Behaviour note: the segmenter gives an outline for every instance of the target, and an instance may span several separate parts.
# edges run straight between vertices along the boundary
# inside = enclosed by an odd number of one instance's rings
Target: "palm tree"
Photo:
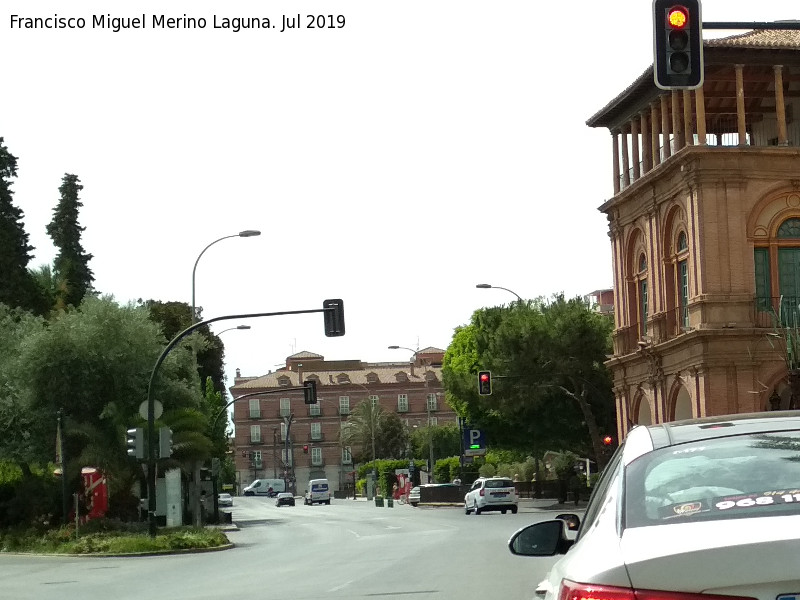
[[[380,433],[386,415],[382,408],[378,405],[373,406],[371,400],[364,400],[356,406],[347,420],[346,427],[342,427],[341,438],[342,445],[360,448],[359,458],[361,462],[373,461],[378,453]]]

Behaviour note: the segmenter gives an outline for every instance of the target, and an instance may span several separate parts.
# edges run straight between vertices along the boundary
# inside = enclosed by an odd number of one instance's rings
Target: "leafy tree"
[[[450,456],[458,456],[461,450],[460,431],[457,424],[447,424],[436,426],[413,428],[410,433],[410,441],[413,457],[428,460],[430,453],[429,444],[432,440],[434,461],[440,458]]]
[[[138,413],[140,404],[146,400],[148,386],[153,367],[163,348],[163,339],[157,325],[151,321],[146,310],[129,305],[120,307],[112,299],[87,296],[80,307],[28,336],[20,347],[20,367],[25,386],[22,396],[35,415],[43,419],[43,426],[31,434],[32,460],[48,461],[54,454],[56,412],[63,407],[65,414],[65,438],[68,476],[73,483],[81,466],[96,466],[109,474],[112,504],[116,493],[128,497],[131,483],[139,476],[139,465],[127,458],[125,443],[125,428],[142,424]],[[174,349],[163,363],[155,380],[154,395],[168,411],[197,408],[200,391],[193,373],[194,362],[189,352],[180,347]]]
[[[380,424],[379,437],[379,451],[384,458],[402,458],[407,456],[409,438],[408,433],[408,429],[397,413],[391,412],[386,414]]]
[[[452,343],[444,357],[443,374],[449,404],[472,424],[486,430],[490,446],[531,451],[536,458],[546,449],[570,449],[583,454],[591,452],[601,467],[605,460],[600,431],[612,431],[614,417],[613,396],[610,377],[603,364],[610,347],[611,321],[606,317],[590,310],[581,297],[566,301],[563,296],[557,296],[548,302],[540,299],[532,303],[484,309],[475,312],[469,325],[456,330]],[[491,396],[478,396],[476,374],[479,369],[487,369],[493,372],[493,392]]]
[[[57,290],[57,308],[78,307],[92,285],[94,277],[89,265],[92,255],[85,253],[81,243],[81,233],[86,229],[78,224],[79,209],[83,206],[79,199],[79,193],[83,188],[77,176],[72,174],[65,174],[59,189],[61,196],[59,202],[53,212],[53,217],[46,229],[54,244],[59,251],[54,262],[54,271],[57,279],[61,284]]]
[[[196,329],[196,333],[186,339],[197,346],[197,367],[202,383],[210,376],[214,384],[214,389],[225,394],[224,359],[224,346],[220,338],[212,333],[207,325]],[[191,316],[191,308],[187,303],[174,301],[164,302],[152,300],[140,303],[147,307],[153,320],[161,325],[164,336],[168,342],[175,338],[178,334],[192,325]]]
[[[32,338],[42,332],[46,326],[44,320],[18,308],[11,308],[0,303],[0,329],[3,333],[0,337],[0,432],[0,459],[14,464],[24,472],[30,474],[29,463],[53,460],[54,454],[43,456],[38,442],[48,434],[54,434],[55,413],[37,410],[26,391],[28,384],[22,350]]]
[[[43,314],[47,309],[44,299],[34,279],[27,269],[34,249],[29,243],[29,238],[22,223],[23,211],[14,205],[10,179],[17,176],[17,159],[11,154],[3,143],[4,138],[0,137],[0,274],[0,302],[11,307],[19,307],[37,314]]]

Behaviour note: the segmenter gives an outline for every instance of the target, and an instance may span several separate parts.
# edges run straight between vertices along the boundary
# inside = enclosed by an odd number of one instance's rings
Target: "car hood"
[[[800,539],[800,515],[794,515],[684,523],[625,529],[620,542],[620,548],[633,588],[654,589],[748,596],[773,600],[779,595],[797,592],[800,588],[800,554],[797,550]]]

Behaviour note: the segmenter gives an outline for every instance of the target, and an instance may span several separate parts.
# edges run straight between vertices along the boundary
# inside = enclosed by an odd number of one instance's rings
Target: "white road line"
[[[348,586],[353,583],[353,579],[335,587],[328,590],[329,593],[338,591]]]

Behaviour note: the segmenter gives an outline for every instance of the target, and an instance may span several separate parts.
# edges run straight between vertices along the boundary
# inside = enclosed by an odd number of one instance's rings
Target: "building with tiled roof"
[[[386,411],[397,412],[408,427],[454,423],[457,417],[444,401],[441,371],[444,350],[431,347],[416,351],[410,362],[365,362],[358,360],[326,360],[322,355],[303,351],[287,357],[285,367],[258,377],[237,375],[230,390],[234,399],[241,398],[240,402],[234,402],[233,419],[235,426],[234,450],[238,484],[240,491],[255,479],[273,478],[295,480],[295,492],[303,493],[305,482],[312,478],[327,478],[334,490],[352,490],[355,449],[342,446],[339,434],[351,411],[363,400],[380,405]],[[315,405],[305,405],[301,385],[308,380],[316,381],[319,402]],[[287,419],[293,416],[287,437]]]
[[[613,196],[599,208],[608,218],[614,266],[614,353],[607,363],[613,375],[620,439],[634,425],[729,413],[784,409],[800,400],[800,371],[786,368],[800,366],[796,352],[785,345],[785,331],[800,326],[800,30],[756,31],[704,42],[704,84],[696,91],[664,91],[654,86],[652,66],[586,122],[591,127],[607,127],[611,134]],[[793,401],[791,383],[796,383],[797,396]]]

